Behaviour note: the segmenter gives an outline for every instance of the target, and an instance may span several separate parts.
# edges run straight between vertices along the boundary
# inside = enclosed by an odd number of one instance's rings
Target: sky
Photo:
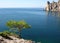
[[[0,0],[0,8],[44,8],[46,4],[47,1],[48,1],[52,2],[53,0]],[[54,0],[54,1],[58,1],[59,0]]]

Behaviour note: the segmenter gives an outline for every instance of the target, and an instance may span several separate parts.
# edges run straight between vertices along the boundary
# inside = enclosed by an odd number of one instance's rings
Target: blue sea
[[[31,28],[27,29],[23,29],[21,32],[21,36],[25,39],[27,39],[38,42],[45,43],[60,43],[60,12],[49,12],[42,10],[44,9],[38,8],[0,8],[0,31],[4,31],[9,29],[8,28],[6,25],[6,22],[10,20],[16,20],[17,21],[24,20],[29,24],[31,25]]]

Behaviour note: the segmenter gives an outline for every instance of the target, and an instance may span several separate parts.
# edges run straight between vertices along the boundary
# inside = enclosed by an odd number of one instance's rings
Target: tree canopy
[[[21,21],[17,21],[11,20],[7,22],[6,25],[11,29],[18,30],[19,33],[22,29],[31,28],[31,25],[27,25],[29,24],[23,20]]]

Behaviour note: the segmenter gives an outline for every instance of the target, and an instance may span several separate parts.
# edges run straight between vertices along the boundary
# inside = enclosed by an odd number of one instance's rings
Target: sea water
[[[9,29],[8,28],[6,25],[6,22],[10,20],[16,20],[17,21],[24,20],[29,24],[31,25],[31,28],[27,29],[23,29],[21,32],[21,36],[25,39],[28,39],[36,42],[47,43],[60,43],[60,12],[49,12],[42,10],[44,9],[38,8],[0,8],[0,31],[4,31]]]

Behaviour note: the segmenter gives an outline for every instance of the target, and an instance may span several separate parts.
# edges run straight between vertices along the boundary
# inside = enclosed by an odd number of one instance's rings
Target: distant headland
[[[45,10],[48,11],[60,11],[60,0],[57,1],[59,2],[54,2],[54,0],[51,4],[48,0],[47,2]]]

